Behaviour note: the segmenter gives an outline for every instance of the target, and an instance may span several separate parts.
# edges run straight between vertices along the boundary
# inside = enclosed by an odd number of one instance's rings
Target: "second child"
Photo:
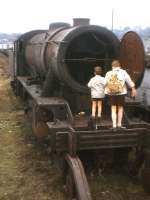
[[[95,118],[96,116],[96,112],[97,114],[97,116],[100,120],[102,113],[102,103],[105,96],[104,91],[105,82],[105,78],[103,77],[102,76],[102,68],[100,66],[96,66],[94,69],[94,74],[96,75],[92,78],[90,80],[88,84],[88,86],[91,90],[92,109],[92,117]]]

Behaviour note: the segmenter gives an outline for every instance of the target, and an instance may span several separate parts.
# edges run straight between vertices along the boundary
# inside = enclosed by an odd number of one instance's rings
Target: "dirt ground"
[[[0,61],[0,200],[66,200],[67,198],[63,192],[62,187],[61,179],[59,174],[55,167],[51,163],[50,159],[46,151],[40,146],[36,143],[34,138],[33,138],[30,125],[28,121],[25,117],[23,111],[23,105],[20,100],[15,97],[10,87],[10,80],[7,74],[6,66],[8,63],[3,60],[3,57]],[[149,200],[150,196],[147,196],[139,183],[132,183],[130,179],[122,175],[116,174],[111,174],[98,177],[90,178],[90,184],[92,191],[92,195],[94,200]]]

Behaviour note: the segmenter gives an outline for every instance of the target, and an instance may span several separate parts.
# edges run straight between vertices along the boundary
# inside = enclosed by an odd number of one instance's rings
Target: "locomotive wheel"
[[[66,189],[69,194],[69,196],[71,199],[73,198],[77,200],[92,200],[92,199],[88,184],[84,170],[84,169],[80,160],[77,156],[75,157],[71,157],[68,153],[66,156],[66,160],[68,167],[68,171],[66,177]]]

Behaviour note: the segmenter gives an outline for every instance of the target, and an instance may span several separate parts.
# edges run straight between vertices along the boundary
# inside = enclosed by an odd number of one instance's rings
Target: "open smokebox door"
[[[144,47],[143,43],[141,39],[137,33],[132,31],[130,31],[126,33],[121,40],[120,51],[120,59],[122,67],[127,71],[136,85],[136,87],[139,87],[142,81],[145,69],[145,54]]]
[[[142,41],[140,37],[136,32],[130,31],[129,31],[122,37],[120,45],[120,61],[123,69],[125,69],[131,77],[131,78],[134,82],[136,84],[136,88],[138,88],[140,86],[143,79],[145,68],[145,55],[144,46]],[[129,95],[127,95],[126,100],[126,107],[131,109],[131,105],[133,107],[138,105],[141,103],[135,98],[130,98],[131,96],[129,91]]]

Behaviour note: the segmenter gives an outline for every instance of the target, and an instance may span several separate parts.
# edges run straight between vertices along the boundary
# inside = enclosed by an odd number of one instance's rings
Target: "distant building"
[[[2,43],[0,41],[0,49],[12,49],[14,45],[12,42]]]

